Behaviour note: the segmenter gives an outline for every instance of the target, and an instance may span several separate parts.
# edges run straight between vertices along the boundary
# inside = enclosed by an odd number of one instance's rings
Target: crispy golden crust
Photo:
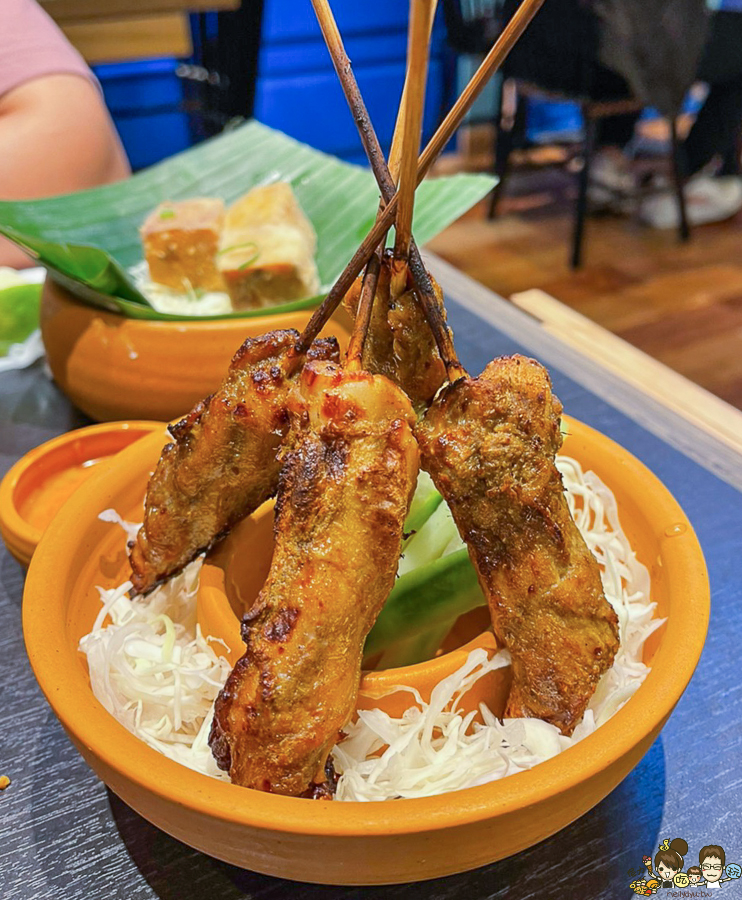
[[[316,235],[310,222],[302,210],[288,182],[275,182],[253,188],[234,203],[226,213],[217,263],[235,308],[257,308],[312,296],[319,292],[319,280],[314,257],[316,249]]]
[[[390,292],[392,257],[388,252],[382,262],[369,329],[364,347],[363,362],[364,368],[373,373],[383,374],[404,390],[417,410],[426,408],[446,379],[446,370],[427,322],[418,302],[413,285],[408,277],[408,289],[393,301]],[[358,278],[342,302],[354,318],[360,298],[362,278]],[[436,296],[445,316],[442,292],[436,281],[430,277]]]
[[[216,264],[219,238],[224,219],[224,204],[222,200],[211,198],[197,198],[188,200],[161,203],[147,218],[140,229],[140,233],[152,281],[163,284],[175,290],[187,293],[195,289],[223,291],[225,286]]]
[[[507,717],[538,717],[556,725],[569,735],[583,714],[601,676],[611,666],[618,647],[617,616],[603,595],[599,569],[572,519],[554,460],[562,441],[558,423],[562,406],[553,394],[546,369],[533,360],[517,356],[494,360],[477,379],[464,378],[445,388],[416,428],[423,463],[451,508],[458,527],[466,543],[488,602],[496,636],[512,652],[513,685],[505,713]]]
[[[246,649],[217,699],[210,741],[214,756],[235,783],[257,789],[298,796],[321,776],[325,760],[340,731],[355,712],[364,641],[394,583],[400,550],[403,524],[417,476],[418,454],[412,431],[414,415],[406,396],[385,378],[364,373],[349,373],[330,363],[313,363],[305,366],[292,415],[290,442],[282,470],[276,508],[275,547],[271,570],[261,594],[242,622]]]
[[[282,364],[298,337],[296,330],[285,330],[246,340],[232,360],[226,379],[216,393],[199,404],[180,422],[170,429],[174,442],[166,445],[147,489],[143,524],[130,553],[133,588],[142,593],[175,573],[276,492],[279,471],[278,450],[288,430],[289,419],[286,404],[290,387],[295,378],[286,378]],[[309,355],[337,360],[338,348],[334,339],[315,342]]]

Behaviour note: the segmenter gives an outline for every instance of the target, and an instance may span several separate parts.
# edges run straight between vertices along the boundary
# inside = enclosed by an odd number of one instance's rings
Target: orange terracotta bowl
[[[74,404],[95,420],[146,419],[169,421],[180,417],[218,387],[235,352],[246,338],[277,329],[295,328],[301,332],[313,310],[246,318],[214,320],[153,321],[131,319],[84,304],[47,278],[41,296],[41,332],[50,368],[58,385]],[[339,310],[322,334],[334,334],[343,345],[349,334],[347,316]]]
[[[102,424],[79,429],[66,433],[35,448],[20,459],[6,474],[0,483],[0,533],[10,553],[24,566],[28,565],[45,529],[64,503],[84,481],[99,471],[102,463],[144,436],[163,429],[162,422],[128,421]]]
[[[690,680],[703,646],[709,614],[709,586],[702,553],[688,520],[667,490],[643,465],[611,440],[572,420],[564,451],[598,474],[615,492],[624,528],[639,558],[650,570],[653,598],[667,623],[646,642],[645,661],[652,667],[642,687],[614,717],[577,745],[534,768],[490,784],[430,798],[374,803],[311,801],[256,792],[210,778],[180,766],[139,741],[105,711],[91,693],[85,659],[77,650],[79,638],[89,631],[101,606],[96,585],[110,587],[120,582],[126,570],[124,543],[118,529],[97,519],[99,511],[112,506],[129,520],[139,520],[146,481],[164,441],[155,433],[118,455],[99,476],[81,487],[54,520],[39,544],[28,574],[23,607],[24,632],[30,660],[45,695],[81,754],[111,789],[148,820],[193,847],[238,866],[281,877],[318,883],[378,884],[425,880],[474,868],[521,851],[561,829],[596,805],[637,765],[659,733]],[[397,684],[412,680],[429,686],[462,661],[466,647],[419,666],[364,677],[364,690],[375,676]]]

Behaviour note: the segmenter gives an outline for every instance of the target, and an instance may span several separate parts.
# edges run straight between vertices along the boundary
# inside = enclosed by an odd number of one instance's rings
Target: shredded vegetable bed
[[[612,668],[603,677],[584,717],[570,738],[562,735],[555,726],[536,719],[499,720],[482,706],[483,724],[458,709],[461,697],[480,676],[510,663],[507,651],[499,651],[490,660],[483,648],[470,653],[464,667],[439,683],[427,704],[410,690],[410,707],[401,718],[392,718],[379,709],[361,711],[332,753],[338,774],[337,800],[371,801],[428,796],[486,783],[529,768],[575,744],[610,718],[635,692],[649,672],[641,659],[645,639],[665,621],[654,617],[655,604],[651,602],[648,570],[637,560],[620,526],[615,496],[593,472],[584,472],[576,461],[563,456],[556,458],[576,523],[600,565],[606,596],[618,614],[621,645]],[[129,599],[130,582],[111,590],[99,589],[103,605],[91,632],[81,640],[80,647],[87,657],[93,694],[134,735],[173,760],[211,776],[229,780],[216,766],[207,743],[215,699],[231,668],[219,652],[221,642],[202,635],[195,619],[200,559],[145,598]],[[109,509],[100,518],[122,525],[130,536],[139,527],[123,521]]]

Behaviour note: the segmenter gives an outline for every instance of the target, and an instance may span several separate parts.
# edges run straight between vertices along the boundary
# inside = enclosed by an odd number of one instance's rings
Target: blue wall
[[[326,152],[354,161],[365,162],[361,144],[312,10],[310,0],[265,0],[254,115],[262,122]],[[94,66],[133,168],[139,169],[188,147],[192,140],[187,113],[184,108],[183,84],[176,74],[179,60],[167,58]],[[373,4],[349,0],[335,0],[333,7],[355,73],[383,148],[389,151],[405,70],[408,1],[404,0],[377,0]],[[444,97],[444,28],[438,19],[434,31],[423,130],[424,141],[429,138],[440,120]]]
[[[324,151],[355,161],[365,161],[358,136],[311,7],[309,0],[266,0],[264,15],[255,111],[256,118]],[[405,0],[377,0],[373,4],[352,0],[336,0],[333,9],[355,74],[375,128],[386,153],[389,149],[404,78],[407,34],[408,4]],[[432,41],[430,70],[426,99],[423,131],[425,140],[431,136],[439,121],[444,100],[444,33],[441,20],[436,20]]]

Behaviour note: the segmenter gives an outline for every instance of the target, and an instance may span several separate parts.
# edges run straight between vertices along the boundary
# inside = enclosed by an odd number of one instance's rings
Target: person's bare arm
[[[94,83],[76,74],[59,74],[43,76],[21,84],[0,98],[0,199],[34,198],[66,193],[125,178],[130,172],[126,157],[100,93]],[[24,266],[29,264],[28,258],[7,241],[0,242],[0,265]]]

